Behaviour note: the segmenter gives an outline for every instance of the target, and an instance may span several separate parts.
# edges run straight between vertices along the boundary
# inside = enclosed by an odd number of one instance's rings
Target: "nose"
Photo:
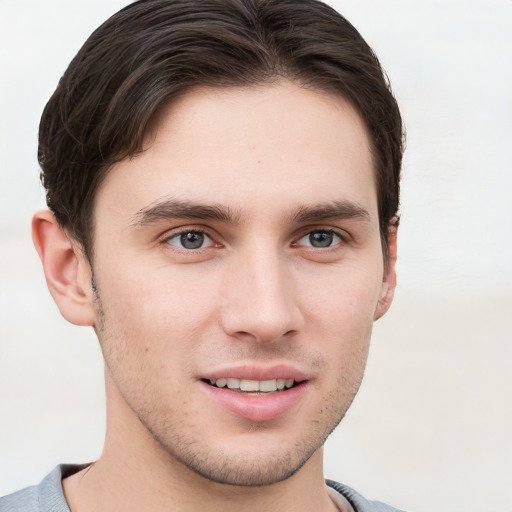
[[[283,257],[276,251],[267,250],[241,256],[229,270],[229,276],[226,281],[221,308],[220,320],[223,330],[230,336],[242,340],[252,339],[260,343],[268,343],[293,337],[302,329],[304,319],[298,304],[296,291],[297,287],[294,279],[292,270]]]

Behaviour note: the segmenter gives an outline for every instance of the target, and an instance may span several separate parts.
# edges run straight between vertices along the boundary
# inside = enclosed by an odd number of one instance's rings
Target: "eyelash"
[[[213,237],[205,230],[200,228],[192,228],[188,229],[182,229],[179,231],[169,234],[162,239],[162,243],[165,244],[171,245],[178,250],[186,252],[197,252],[209,248],[209,247],[188,248],[184,247],[179,247],[171,243],[171,240],[175,239],[179,239],[185,235],[194,233],[205,237],[211,241],[214,245],[218,245],[220,248],[220,244],[216,244]]]
[[[339,232],[333,229],[329,228],[317,228],[306,232],[298,238],[299,241],[309,236],[311,242],[311,236],[317,234],[327,234],[331,239],[331,244],[325,247],[316,247],[312,245],[304,246],[310,249],[316,249],[325,250],[334,249],[341,244],[346,243],[346,238]],[[334,237],[337,237],[339,239],[337,242],[333,242]]]
[[[203,236],[210,240],[210,245],[216,246],[219,248],[223,246],[215,241],[215,237],[210,234],[207,230],[199,227],[192,227],[188,229],[182,229],[167,235],[160,240],[162,244],[172,245],[176,250],[188,253],[194,253],[211,248],[210,246],[193,248],[180,247],[177,245],[171,243],[171,240],[176,239],[188,234],[194,234]],[[309,250],[319,250],[323,252],[330,250],[335,250],[339,246],[347,243],[347,235],[331,228],[314,228],[307,231],[303,231],[301,235],[294,240],[291,245],[294,248],[300,248],[298,242],[304,238],[316,234],[321,233],[333,237],[337,237],[339,240],[325,247],[316,247],[312,245],[305,245],[301,246]]]

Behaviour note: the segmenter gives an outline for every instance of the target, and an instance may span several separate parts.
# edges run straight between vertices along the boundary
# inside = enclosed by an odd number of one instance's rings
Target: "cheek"
[[[307,276],[302,280],[300,288],[300,306],[306,317],[315,318],[327,327],[346,330],[351,332],[358,331],[358,325],[365,329],[373,322],[374,313],[378,302],[382,281],[381,274],[374,269],[374,265],[359,263],[350,265],[341,265],[322,269],[313,276]]]
[[[212,283],[202,282],[179,275],[162,272],[152,275],[148,272],[121,272],[113,269],[98,276],[98,290],[101,300],[104,325],[103,334],[107,347],[121,354],[125,364],[128,359],[150,362],[158,368],[168,367],[177,359],[176,355],[182,350],[191,350],[200,339],[199,332],[205,330],[215,316],[216,296],[212,291]]]
[[[101,281],[101,292],[106,302],[113,305],[116,311],[128,321],[132,319],[158,325],[174,321],[194,323],[192,316],[203,316],[215,301],[213,276],[203,272],[194,272],[193,264],[186,268],[169,266],[165,267],[151,266],[124,267],[121,262],[119,269],[112,269],[103,273],[104,277]]]
[[[329,275],[316,279],[317,287],[304,286],[302,293],[303,300],[301,306],[305,319],[306,337],[317,340],[318,345],[331,369],[328,373],[333,379],[331,384],[335,390],[356,390],[363,374],[369,348],[375,310],[378,301],[381,282],[376,273],[369,270],[370,266],[358,265],[348,269],[340,267],[337,273],[331,271]]]

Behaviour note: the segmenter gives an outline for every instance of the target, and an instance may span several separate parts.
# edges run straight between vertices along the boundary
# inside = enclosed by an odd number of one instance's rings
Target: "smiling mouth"
[[[205,381],[213,387],[218,388],[227,388],[234,392],[258,395],[264,395],[276,393],[288,390],[300,384],[293,379],[283,379],[255,380],[232,378],[206,379]]]

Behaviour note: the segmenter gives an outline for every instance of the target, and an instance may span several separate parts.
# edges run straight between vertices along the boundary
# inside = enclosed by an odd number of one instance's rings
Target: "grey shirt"
[[[4,497],[0,498],[0,512],[71,512],[65,498],[62,487],[62,479],[79,471],[88,465],[59,465],[37,485],[29,487]],[[326,480],[327,485],[341,495],[351,505],[355,512],[402,512],[381,502],[369,501],[352,489],[342,484],[330,480]]]

